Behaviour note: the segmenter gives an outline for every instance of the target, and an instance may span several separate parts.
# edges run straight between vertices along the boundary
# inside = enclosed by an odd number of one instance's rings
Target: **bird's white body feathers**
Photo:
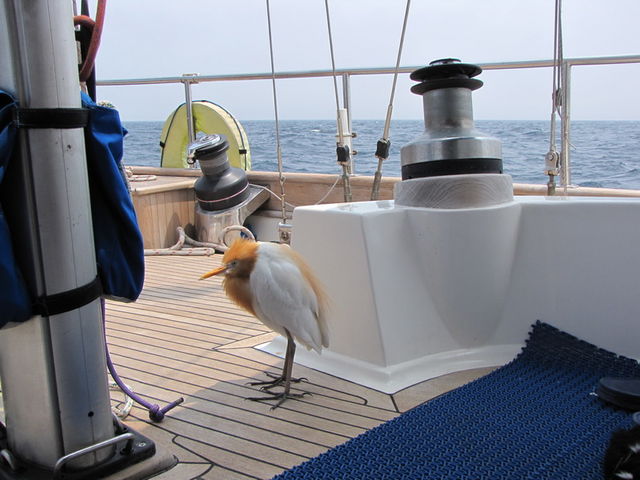
[[[290,384],[301,380],[292,378],[292,368],[297,342],[320,353],[323,347],[328,347],[328,334],[325,316],[326,297],[320,284],[302,258],[293,250],[285,245],[259,242],[240,238],[235,241],[224,254],[221,266],[204,274],[199,278],[204,279],[215,275],[224,274],[223,286],[226,293],[234,302],[255,316],[267,326],[288,339],[282,375],[278,376],[268,375],[272,380],[264,382],[252,382],[251,385],[262,385],[261,390],[267,392],[268,397],[256,397],[251,400],[279,400],[271,409],[281,405],[286,399],[303,397],[307,392],[297,393],[291,392]],[[276,393],[269,390],[278,386],[284,386],[284,391]]]
[[[265,325],[284,336],[286,328],[299,343],[318,352],[328,345],[328,335],[325,317],[324,295],[309,269],[298,255],[287,246],[260,242],[257,251],[257,260],[249,278],[249,286],[253,295],[252,304],[256,315]]]

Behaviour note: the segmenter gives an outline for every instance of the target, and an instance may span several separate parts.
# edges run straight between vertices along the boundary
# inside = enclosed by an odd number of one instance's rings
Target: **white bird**
[[[256,317],[269,328],[287,338],[287,346],[283,369],[280,376],[268,375],[274,380],[263,382],[255,382],[250,385],[263,385],[262,390],[268,392],[272,397],[251,398],[254,400],[279,399],[272,409],[277,408],[288,398],[300,398],[306,393],[296,394],[290,392],[290,383],[300,381],[291,377],[296,345],[295,341],[319,353],[329,344],[326,320],[326,296],[320,284],[303,258],[287,245],[259,242],[238,238],[224,254],[221,266],[203,275],[200,280],[219,274],[225,274],[223,285],[225,292],[233,301]],[[280,393],[271,392],[270,388],[284,384],[284,390]]]

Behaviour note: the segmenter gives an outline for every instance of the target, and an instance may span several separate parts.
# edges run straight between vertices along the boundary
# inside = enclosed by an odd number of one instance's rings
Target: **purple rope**
[[[154,422],[161,422],[167,412],[184,401],[183,396],[161,408],[159,405],[148,402],[139,396],[128,387],[121,379],[117,373],[113,364],[109,353],[108,346],[105,341],[106,356],[108,369],[113,379],[122,391],[136,402],[144,406],[149,412],[149,418]],[[106,336],[106,315],[105,300],[101,298],[102,317]]]

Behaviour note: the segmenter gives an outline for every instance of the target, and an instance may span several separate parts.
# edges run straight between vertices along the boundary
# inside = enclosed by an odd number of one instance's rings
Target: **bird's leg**
[[[285,330],[287,334],[287,344],[285,358],[285,362],[281,375],[276,375],[269,372],[264,372],[266,376],[273,379],[270,381],[263,381],[249,382],[248,385],[255,386],[262,386],[261,390],[268,391],[271,389],[284,383],[287,377],[286,371],[287,365],[287,358],[291,358],[291,371],[292,369],[293,359],[295,354],[296,346],[294,341],[288,330]],[[291,372],[289,372],[289,382],[298,383],[302,381],[309,380],[305,377],[297,378],[291,378]]]
[[[296,346],[292,336],[287,329],[286,331],[288,341],[281,380],[276,384],[284,384],[284,389],[282,392],[278,393],[271,392],[269,389],[276,385],[275,384],[269,387],[262,387],[271,396],[267,397],[254,397],[248,399],[255,401],[280,399],[277,403],[271,407],[272,410],[280,406],[287,398],[301,398],[309,392],[295,393],[290,392],[291,377]]]

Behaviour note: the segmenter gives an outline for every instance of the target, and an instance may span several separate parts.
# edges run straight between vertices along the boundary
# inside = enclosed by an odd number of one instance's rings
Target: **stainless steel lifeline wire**
[[[283,167],[280,138],[280,133],[277,96],[276,81],[274,61],[271,20],[269,0],[266,0],[266,5],[268,28],[272,86],[276,136],[276,147],[278,170],[279,176],[281,208],[282,221],[279,225],[279,237],[281,242],[286,243],[290,242],[291,225],[287,224],[285,190],[284,185],[285,181],[285,177],[283,173]]]
[[[337,152],[338,162],[341,166],[343,171],[342,176],[343,181],[344,197],[344,202],[352,202],[349,167],[350,153],[347,146],[344,145],[344,134],[340,117],[340,108],[334,53],[331,28],[330,16],[328,0],[325,0],[325,7],[327,23],[329,44],[331,58],[336,106],[336,114],[338,137],[337,147],[336,152]]]
[[[562,76],[563,53],[562,36],[561,8],[562,0],[555,0],[554,41],[553,73],[552,109],[550,123],[550,131],[549,150],[545,157],[545,172],[549,177],[547,185],[547,195],[554,195],[556,191],[556,184],[555,177],[561,173],[560,156],[556,147],[556,117],[561,117],[561,111],[563,105]],[[565,192],[567,187],[566,166],[562,166],[564,177],[563,181]]]
[[[371,196],[371,200],[377,200],[379,195],[379,189],[382,176],[382,166],[383,162],[389,155],[390,146],[389,135],[395,92],[401,57],[410,8],[411,0],[407,0],[403,24],[395,68],[390,96],[383,133],[383,137],[378,141],[375,155],[378,159],[378,163],[374,178]]]

